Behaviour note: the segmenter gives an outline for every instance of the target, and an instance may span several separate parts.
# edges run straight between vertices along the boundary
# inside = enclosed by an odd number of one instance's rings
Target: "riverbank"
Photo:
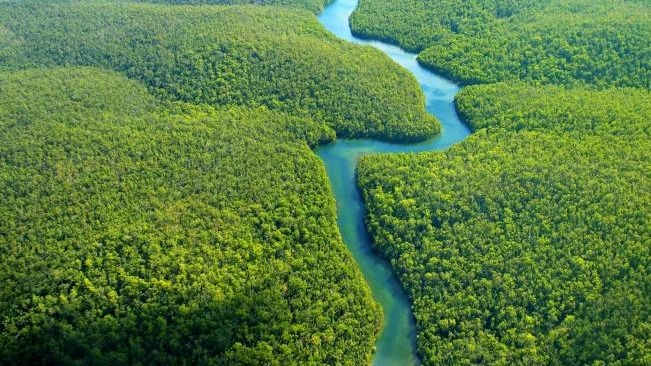
[[[353,36],[347,19],[357,6],[357,0],[339,0],[330,4],[319,16],[319,20],[327,29],[340,38],[356,44],[372,46],[382,51],[394,61],[410,71],[417,80],[425,96],[426,109],[439,120],[442,126],[442,133],[433,139],[417,144],[395,144],[365,139],[338,140],[334,143],[317,148],[316,152],[324,163],[337,204],[338,225],[343,239],[359,265],[376,301],[381,304],[384,314],[384,326],[377,341],[373,364],[378,365],[406,365],[419,363],[416,351],[416,330],[410,302],[396,278],[389,263],[373,250],[365,225],[365,206],[356,184],[356,166],[361,155],[373,153],[400,153],[443,150],[456,143],[465,139],[470,133],[469,128],[459,119],[454,106],[454,98],[460,89],[456,84],[422,67],[416,60],[416,55],[405,51],[396,46],[377,41],[360,39]]]

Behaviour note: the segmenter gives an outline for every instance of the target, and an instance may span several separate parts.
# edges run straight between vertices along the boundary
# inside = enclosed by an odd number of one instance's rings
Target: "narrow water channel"
[[[330,31],[342,39],[358,44],[374,46],[384,52],[393,60],[413,73],[420,84],[425,96],[427,111],[437,117],[442,125],[442,133],[434,139],[417,144],[394,144],[371,140],[338,140],[334,143],[317,148],[316,152],[325,164],[326,169],[337,205],[338,223],[343,240],[351,251],[368,283],[374,297],[382,306],[384,314],[384,327],[376,344],[376,352],[373,359],[373,365],[414,365],[419,363],[416,354],[416,339],[415,326],[410,303],[387,262],[372,250],[371,243],[364,224],[365,211],[363,202],[356,185],[356,164],[361,155],[371,153],[388,153],[442,150],[466,138],[471,133],[458,117],[453,104],[454,97],[459,90],[457,85],[423,68],[417,63],[415,54],[406,52],[398,47],[377,41],[367,41],[352,36],[348,21],[350,15],[357,6],[358,0],[336,0],[324,9],[318,20]]]

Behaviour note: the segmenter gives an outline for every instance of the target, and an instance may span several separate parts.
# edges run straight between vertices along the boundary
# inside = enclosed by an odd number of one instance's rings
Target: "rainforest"
[[[645,0],[441,0],[149,0],[9,0],[0,2],[0,365],[362,365],[643,365],[651,363],[651,25],[651,3]]]

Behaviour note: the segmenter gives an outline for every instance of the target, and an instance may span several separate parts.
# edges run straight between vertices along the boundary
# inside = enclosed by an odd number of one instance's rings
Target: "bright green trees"
[[[477,132],[466,141],[443,153],[364,157],[360,164],[358,180],[368,206],[368,226],[377,247],[389,258],[412,299],[419,332],[418,348],[426,364],[643,364],[649,361],[649,313],[650,253],[651,172],[649,107],[651,100],[649,91],[612,89],[601,91],[578,90],[553,87],[538,88],[524,85],[497,84],[468,87],[459,96],[457,103],[460,111]]]
[[[438,132],[437,122],[425,114],[423,98],[414,79],[375,50],[350,46],[328,35],[308,11],[274,7],[155,5],[113,1],[13,1],[0,4],[0,253],[0,363],[7,364],[360,364],[368,361],[381,316],[337,231],[334,207],[322,165],[309,148],[341,136],[364,136],[395,140],[421,140]],[[322,2],[299,2],[309,9]]]
[[[351,21],[354,31],[362,36],[383,38],[419,52],[421,63],[464,84],[499,83],[466,87],[456,100],[459,113],[477,133],[445,153],[366,157],[361,161],[358,180],[369,208],[368,227],[378,248],[390,259],[412,299],[419,330],[418,346],[425,364],[640,364],[649,363],[649,272],[650,152],[651,76],[649,4],[645,1],[483,1],[406,1],[362,0]]]
[[[361,0],[359,8],[353,15],[351,22],[354,32],[366,37],[377,37],[394,41],[411,50],[420,51],[419,60],[425,65],[464,84],[471,84],[512,80],[524,80],[547,84],[590,84],[602,87],[610,85],[651,88],[651,46],[648,41],[651,37],[651,8],[647,1],[626,1],[588,0],[572,1],[548,0],[542,1],[520,0],[515,1],[459,0],[428,1],[422,0],[393,1],[389,0]]]
[[[4,67],[11,69],[33,66],[76,65],[95,66],[118,71],[149,86],[151,92],[165,99],[207,104],[261,106],[312,119],[331,126],[340,137],[371,137],[395,140],[421,140],[438,133],[438,124],[425,113],[423,97],[413,77],[398,67],[379,51],[350,45],[335,39],[320,26],[312,14],[302,11],[270,7],[214,6],[167,6],[120,3],[70,3],[45,5],[40,3],[3,5],[0,14],[0,23],[15,42],[11,54],[5,57]]]
[[[134,2],[145,2],[165,4],[192,5],[203,5],[207,4],[222,5],[251,4],[284,6],[305,9],[312,11],[316,13],[320,12],[329,1],[325,0],[145,0],[147,1],[130,0]]]
[[[334,131],[317,123],[260,108],[215,109],[184,104],[160,104],[142,86],[119,75],[89,68],[0,73],[0,233],[0,363],[7,364],[178,364],[299,364],[364,363],[368,358],[381,316],[337,232],[334,207],[322,165],[307,145],[334,139]]]

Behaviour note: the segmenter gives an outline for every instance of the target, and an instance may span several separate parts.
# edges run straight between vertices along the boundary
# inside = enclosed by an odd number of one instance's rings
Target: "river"
[[[418,144],[394,144],[372,140],[357,139],[351,140],[338,140],[334,143],[317,148],[316,152],[325,165],[337,206],[338,223],[342,238],[352,253],[372,291],[374,297],[382,307],[384,316],[384,326],[376,343],[376,351],[372,360],[373,365],[414,365],[419,363],[416,353],[416,336],[414,320],[410,302],[393,273],[389,263],[372,250],[371,242],[364,223],[365,208],[356,184],[356,166],[360,155],[371,153],[389,153],[443,150],[467,137],[471,132],[457,115],[453,103],[454,97],[460,89],[456,84],[427,70],[419,65],[416,60],[416,54],[409,53],[396,46],[377,41],[362,40],[353,36],[347,19],[357,6],[358,0],[336,0],[325,8],[319,16],[319,21],[330,31],[340,38],[353,43],[372,46],[381,50],[397,63],[412,72],[420,84],[426,99],[426,109],[440,121],[442,126],[442,133],[435,138]]]

